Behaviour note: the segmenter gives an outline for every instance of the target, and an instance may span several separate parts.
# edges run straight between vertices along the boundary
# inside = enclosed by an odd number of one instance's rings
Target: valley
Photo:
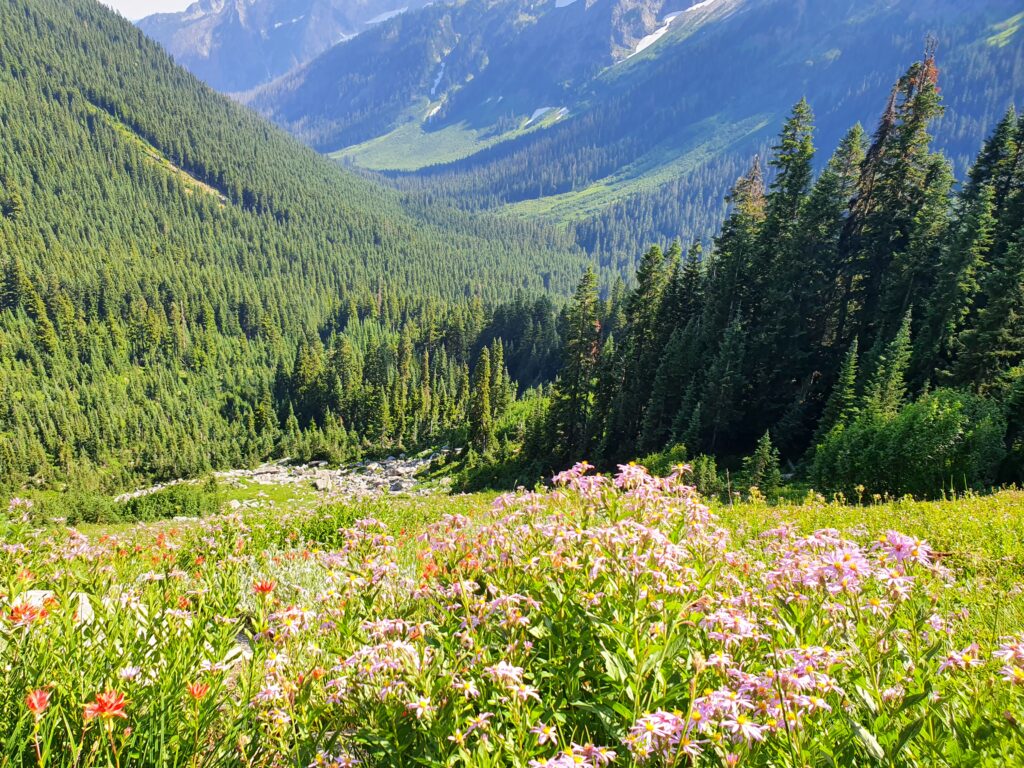
[[[547,3],[471,3],[422,9],[334,49],[248,97],[246,102],[304,141],[338,159],[379,173],[409,193],[444,194],[466,208],[499,208],[568,227],[580,245],[615,270],[628,271],[636,253],[654,241],[711,239],[725,213],[718,204],[753,153],[764,154],[788,107],[803,96],[819,108],[818,139],[833,146],[854,123],[872,121],[871,104],[880,102],[902,63],[919,54],[928,35],[938,35],[947,90],[938,146],[950,156],[958,173],[965,173],[981,122],[991,125],[1010,102],[1019,101],[1019,39],[1002,46],[992,42],[1003,28],[1013,28],[1013,3],[962,4],[932,0],[926,3],[853,3],[841,0],[806,5],[774,0],[717,0],[713,3],[603,2],[560,6]],[[642,224],[620,211],[641,206],[675,211],[670,219]],[[628,233],[622,244],[595,237],[594,229]],[[386,76],[363,69],[378,58],[389,61]],[[541,127],[530,119],[546,105],[551,107]]]
[[[999,768],[1024,761],[1024,496],[1024,18],[1013,0],[457,0],[204,0],[133,23],[97,0],[10,0],[0,5],[0,765],[22,768],[261,768],[341,766],[372,768],[805,768],[812,766]]]

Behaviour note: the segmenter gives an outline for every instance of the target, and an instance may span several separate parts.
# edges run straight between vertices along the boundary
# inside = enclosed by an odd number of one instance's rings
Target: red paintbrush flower
[[[254,586],[254,592],[258,595],[268,595],[274,591],[276,584],[274,581],[259,581]]]
[[[199,701],[206,696],[210,689],[210,684],[195,682],[188,685],[186,689],[190,697],[196,701]]]
[[[28,693],[26,697],[26,705],[29,711],[38,718],[48,708],[50,699],[50,693],[42,688]]]
[[[97,694],[94,702],[85,705],[83,715],[85,720],[89,721],[98,718],[104,719],[123,718],[127,717],[124,711],[127,702],[123,694],[113,691],[108,691]]]

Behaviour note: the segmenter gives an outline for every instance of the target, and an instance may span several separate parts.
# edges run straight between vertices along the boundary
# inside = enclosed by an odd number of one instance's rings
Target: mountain
[[[548,2],[468,0],[409,12],[344,43],[249,96],[253,107],[319,150],[357,166],[386,173],[404,190],[444,195],[463,207],[500,207],[570,225],[582,247],[600,252],[606,262],[626,269],[642,245],[655,239],[708,237],[724,217],[723,195],[759,151],[762,155],[793,103],[805,96],[815,111],[818,137],[825,146],[834,145],[853,123],[869,121],[905,62],[918,57],[930,36],[936,38],[946,112],[936,129],[940,144],[962,174],[976,148],[1010,103],[1024,101],[1024,19],[1015,0],[815,0],[590,0]]]
[[[332,46],[392,17],[424,4],[423,0],[198,0],[182,12],[155,14],[138,21],[139,27],[148,35],[162,44],[181,63],[213,87],[223,92],[245,91],[267,82],[308,61]]]
[[[667,0],[599,0],[565,5],[563,0],[472,0],[451,4],[437,4],[397,18],[329,52],[250,96],[250,104],[320,150],[329,151],[386,134],[407,121],[422,123],[426,132],[441,131],[446,126],[464,124],[499,135],[517,133],[526,123],[539,124],[538,105],[569,103],[570,95],[585,86],[603,70],[631,54],[654,27]],[[430,158],[413,155],[401,159],[406,164],[422,165]]]
[[[437,206],[418,212],[405,209],[395,193],[345,171],[195,79],[127,21],[92,0],[10,0],[0,6],[0,294],[0,487],[63,482],[122,487],[138,478],[171,478],[282,455],[343,459],[367,450],[398,450],[440,440],[464,421],[466,367],[491,307],[519,296],[525,314],[544,290],[568,292],[586,261],[562,234],[524,222],[466,215]],[[537,335],[533,342],[542,350],[552,342]]]

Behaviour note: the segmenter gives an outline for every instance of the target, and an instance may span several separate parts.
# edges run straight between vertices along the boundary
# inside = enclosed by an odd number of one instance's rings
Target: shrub
[[[32,495],[32,520],[38,524],[47,525],[63,520],[67,525],[74,526],[84,523],[93,524],[109,524],[121,521],[120,513],[116,504],[107,496],[95,493],[76,491],[59,492],[53,491],[46,491]]]
[[[667,476],[674,470],[677,465],[688,463],[688,454],[685,445],[680,443],[668,447],[660,452],[651,454],[639,460],[639,463],[648,468],[651,473],[657,476]]]
[[[983,487],[994,482],[1005,453],[1006,420],[997,405],[977,395],[956,390],[940,389],[906,405],[893,416],[867,412],[849,424],[835,427],[817,448],[813,468],[814,481],[822,487],[852,493],[860,485],[870,494],[893,495],[911,494],[918,497],[934,497],[946,490],[964,490]]]
[[[178,517],[202,517],[216,514],[219,510],[219,502],[215,480],[211,480],[202,484],[179,484],[151,494],[130,499],[122,504],[120,515],[122,519],[136,521],[154,521]]]
[[[653,475],[665,477],[672,473],[679,464],[689,464],[692,472],[686,476],[685,481],[695,486],[701,495],[707,497],[720,497],[725,491],[725,485],[719,475],[716,461],[714,457],[702,454],[689,460],[685,445],[680,443],[669,447],[663,451],[646,456],[638,462],[648,468]]]

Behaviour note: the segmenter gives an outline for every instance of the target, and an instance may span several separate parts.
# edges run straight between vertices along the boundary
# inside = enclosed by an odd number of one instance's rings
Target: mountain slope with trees
[[[119,487],[141,477],[164,479],[278,455],[348,458],[366,450],[394,450],[437,441],[461,426],[467,402],[468,362],[496,304],[524,295],[506,311],[529,322],[537,294],[569,290],[584,261],[563,235],[523,222],[474,217],[434,206],[428,215],[405,211],[393,193],[342,171],[252,114],[197,82],[127,21],[92,0],[15,0],[0,7],[0,376],[0,483],[69,482]],[[556,342],[549,336],[534,338],[539,358]]]
[[[819,140],[832,147],[854,121],[866,121],[905,62],[919,55],[929,35],[937,38],[943,61],[946,110],[940,120],[938,144],[963,176],[977,147],[1011,103],[1024,101],[1024,40],[1018,3],[1002,0],[963,3],[956,0],[717,0],[700,4],[598,0],[590,3],[469,2],[411,12],[336,48],[252,96],[251,105],[311,145],[358,166],[386,172],[399,187],[414,194],[442,195],[467,208],[510,207],[520,214],[569,224],[582,248],[600,253],[607,266],[631,272],[635,254],[653,239],[711,237],[723,220],[722,196],[754,151],[764,153],[790,105],[804,96],[817,106]],[[640,38],[659,29],[665,34],[635,56]]]

